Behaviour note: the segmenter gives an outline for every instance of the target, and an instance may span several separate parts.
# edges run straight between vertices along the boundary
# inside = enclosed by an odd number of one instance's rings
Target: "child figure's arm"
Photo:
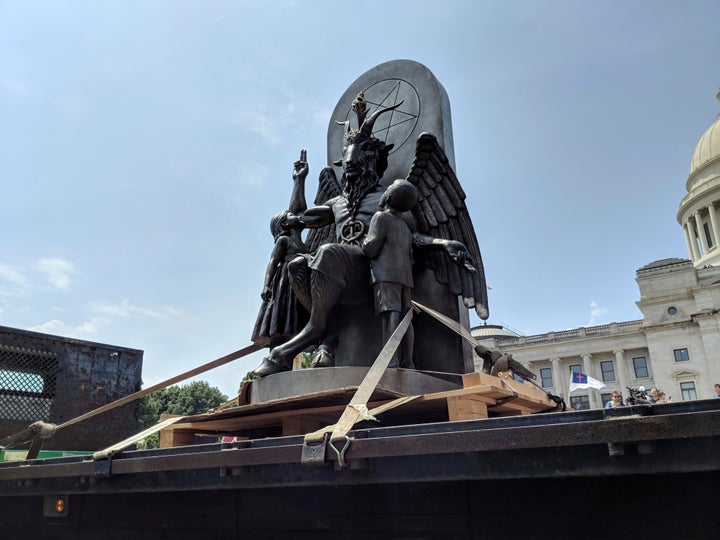
[[[282,236],[277,239],[277,240],[274,246],[269,263],[266,270],[263,288],[261,295],[262,300],[269,302],[272,300],[272,283],[278,268],[279,263],[283,260],[288,244],[288,237]]]
[[[362,247],[364,254],[370,258],[377,257],[387,239],[387,235],[385,231],[383,215],[384,217],[384,212],[379,211],[372,216],[367,235],[363,243]]]

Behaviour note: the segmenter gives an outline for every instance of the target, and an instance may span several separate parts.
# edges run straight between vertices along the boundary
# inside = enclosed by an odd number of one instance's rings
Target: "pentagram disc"
[[[450,105],[445,90],[432,73],[423,65],[410,60],[393,60],[374,67],[356,79],[345,91],[338,101],[329,119],[327,137],[327,164],[333,164],[342,160],[345,141],[345,128],[337,123],[349,122],[350,129],[358,129],[356,115],[351,109],[353,100],[362,92],[366,101],[368,115],[380,106],[385,107],[404,101],[401,106],[380,116],[374,126],[374,136],[394,146],[382,181],[388,183],[398,178],[405,178],[415,158],[415,142],[421,133],[426,132],[433,134],[447,155],[450,165],[454,168],[454,157]],[[342,167],[333,165],[338,179],[343,175]]]
[[[372,135],[388,144],[395,144],[392,153],[397,151],[408,141],[416,126],[420,115],[420,100],[417,91],[413,85],[404,79],[392,78],[376,82],[363,91],[368,110],[368,116],[379,108],[391,107],[402,101],[402,105],[396,109],[380,116],[375,123]],[[350,107],[345,116],[345,120],[349,120],[354,128],[357,121],[354,113]]]

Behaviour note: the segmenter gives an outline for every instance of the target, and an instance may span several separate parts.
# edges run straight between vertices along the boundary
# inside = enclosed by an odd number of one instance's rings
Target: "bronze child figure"
[[[288,263],[298,256],[307,253],[308,249],[301,236],[303,226],[295,215],[305,210],[307,206],[304,195],[304,182],[308,172],[307,157],[306,151],[302,150],[298,161],[294,162],[293,173],[294,186],[290,202],[290,209],[277,214],[271,219],[270,227],[274,240],[274,245],[269,263],[267,267],[261,297],[263,301],[252,334],[252,342],[264,347],[274,347],[285,342],[294,336],[307,324],[309,315],[307,311],[298,300],[291,287],[291,278],[288,273]]]
[[[375,313],[382,319],[383,342],[387,341],[411,306],[411,297],[413,285],[412,262],[413,233],[407,223],[404,214],[413,208],[417,201],[417,190],[408,180],[395,180],[386,190],[380,202],[380,210],[372,216],[367,235],[362,246],[364,252],[370,259],[370,269],[374,295]],[[390,363],[389,367],[415,368],[412,361],[413,337],[412,324],[408,329],[401,346]]]

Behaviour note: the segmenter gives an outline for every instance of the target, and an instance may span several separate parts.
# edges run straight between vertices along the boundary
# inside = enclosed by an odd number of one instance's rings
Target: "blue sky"
[[[306,147],[311,169],[307,198],[313,198],[317,174],[325,164],[325,141],[330,114],[346,87],[369,68],[391,59],[408,58],[426,65],[444,85],[451,103],[457,168],[475,224],[490,286],[490,323],[503,324],[525,334],[640,318],[635,271],[646,263],[666,257],[687,257],[683,233],[675,218],[695,143],[720,111],[714,96],[720,83],[720,3],[714,1],[497,1],[332,2],[318,1],[0,1],[0,231],[0,324],[145,350],[144,381],[149,385],[247,345],[259,304],[263,273],[272,249],[268,219],[288,204],[293,160]],[[201,376],[231,395],[262,353]]]

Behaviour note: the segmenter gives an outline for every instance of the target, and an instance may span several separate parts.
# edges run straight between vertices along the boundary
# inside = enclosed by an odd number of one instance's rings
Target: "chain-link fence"
[[[31,350],[10,346],[0,345],[0,419],[23,421],[49,420],[51,405],[55,395],[58,365],[57,354],[43,351]]]

